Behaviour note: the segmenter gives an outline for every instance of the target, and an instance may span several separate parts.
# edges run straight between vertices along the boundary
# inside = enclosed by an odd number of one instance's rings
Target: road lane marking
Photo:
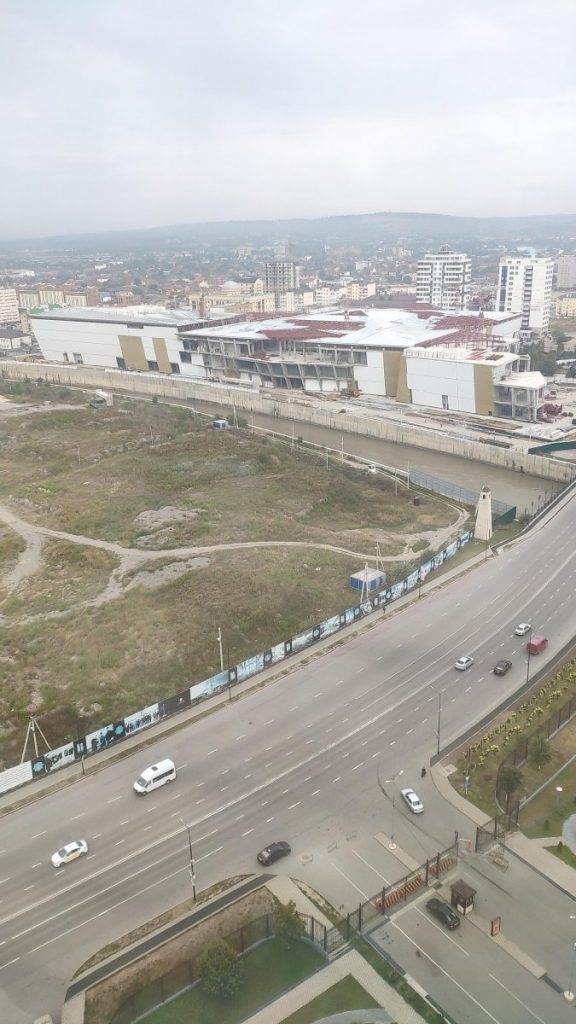
[[[128,819],[125,820],[121,822],[120,823],[121,826],[126,825],[128,824],[130,820]]]
[[[121,795],[115,796],[115,797],[108,800],[107,803],[110,804],[122,799],[123,795],[122,793]]]
[[[351,770],[351,771],[355,771],[356,770],[364,765],[364,762],[361,762],[353,767]]]
[[[265,823],[267,824],[273,821],[274,820],[274,816],[271,817],[267,819],[266,819]]]
[[[267,720],[269,721],[264,722],[264,727],[271,725],[274,721],[274,719]]]
[[[245,837],[249,835],[254,832],[254,828],[252,828],[241,834],[241,837]]]
[[[289,810],[293,809],[299,806],[302,802],[303,801],[297,801],[288,807],[288,811]]]
[[[22,890],[25,892],[29,891],[34,888],[34,887],[33,883],[32,885],[26,887]]]
[[[41,866],[42,862],[38,862],[38,863],[32,865],[32,869],[36,868],[40,866]],[[91,837],[94,838],[96,837]]]
[[[187,763],[183,763],[176,766],[177,770],[181,770],[188,767],[188,765]]]
[[[341,780],[341,776],[338,776],[331,781],[334,783],[335,783]]]
[[[143,829],[143,831],[147,831],[153,828],[154,826],[152,825],[148,825],[150,826],[145,826]]]
[[[47,832],[45,831],[43,831],[32,836],[31,838],[34,839],[41,837],[47,834]]]
[[[290,713],[291,712],[295,711],[299,709],[299,705],[296,705],[289,709]]]
[[[538,1021],[542,1024],[546,1024],[546,1022],[533,1011],[497,978],[491,973],[489,973],[489,977],[491,978],[498,984],[514,999]]]
[[[471,995],[469,991],[459,984],[455,978],[451,975],[421,947],[391,918],[391,922],[406,939],[417,949],[421,950],[430,962],[440,971],[468,998],[476,1005],[496,1024],[504,1024],[504,1022],[495,1017],[477,1000]]]
[[[239,741],[245,738],[247,734],[240,734],[240,735],[236,737],[236,741]]]
[[[236,816],[235,821],[237,821],[241,820],[246,816],[243,814],[239,814],[241,815]]]
[[[0,880],[0,885],[5,883],[10,880],[10,877],[12,876],[9,876],[5,878]]]
[[[391,884],[391,881],[360,855],[356,850],[352,849],[352,853],[359,859],[377,875],[381,879],[388,885]]]
[[[122,844],[125,840],[121,839],[123,840],[118,841],[113,844],[114,846],[118,846]]]
[[[213,754],[217,752],[218,748],[214,748],[208,752],[207,756],[211,756]]]
[[[365,893],[335,864],[332,862],[331,867],[339,873],[344,878],[348,881],[350,885],[358,891],[367,902],[371,898]]]
[[[4,969],[17,962],[20,958],[21,957],[17,957],[2,965],[0,965],[0,970]]]
[[[313,791],[311,795],[314,796],[320,793],[320,789],[316,789],[318,790]]]

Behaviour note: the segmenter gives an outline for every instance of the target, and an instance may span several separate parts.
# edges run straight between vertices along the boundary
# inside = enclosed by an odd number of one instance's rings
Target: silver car
[[[405,802],[411,811],[416,814],[422,813],[424,809],[422,801],[420,799],[412,788],[405,788],[401,790],[401,794]]]
[[[456,662],[454,667],[460,671],[465,671],[469,668],[474,664],[474,658],[470,656],[461,656]]]

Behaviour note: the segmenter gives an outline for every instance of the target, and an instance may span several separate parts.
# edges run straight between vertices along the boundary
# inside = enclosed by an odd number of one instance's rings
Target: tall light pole
[[[527,663],[526,682],[527,686],[529,682],[530,664],[530,660],[531,654],[530,645],[532,637],[532,631],[533,633],[532,627],[530,627],[528,636],[527,651]]]
[[[392,787],[392,813],[391,828],[390,841],[388,845],[391,850],[397,849],[394,840],[394,826],[395,804],[395,789]],[[393,787],[396,780],[398,778],[402,775],[404,770],[401,769],[393,775],[391,779],[385,780],[385,785],[390,785]]]
[[[220,668],[223,673],[224,670],[223,650],[222,641],[222,632],[220,627],[218,627],[218,634],[217,638],[219,646]]]
[[[196,891],[196,878],[195,873],[193,851],[190,828],[184,821],[180,815],[178,815],[180,821],[188,836],[189,856],[189,872],[192,885],[193,897],[195,903],[197,898]]]
[[[564,998],[568,1001],[572,1002],[575,998],[575,994],[573,988],[574,969],[576,958],[576,942],[574,942],[573,947],[570,971],[570,975],[568,988],[564,992]]]
[[[438,697],[437,727],[436,733],[437,741],[437,755],[441,754],[440,753],[441,731],[441,695],[439,692]]]

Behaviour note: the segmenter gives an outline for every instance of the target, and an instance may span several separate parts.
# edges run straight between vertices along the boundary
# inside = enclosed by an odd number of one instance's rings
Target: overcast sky
[[[576,0],[288,0],[95,0],[0,0],[1,95],[0,238],[217,220],[314,216],[387,210],[479,215],[504,215],[576,212]]]

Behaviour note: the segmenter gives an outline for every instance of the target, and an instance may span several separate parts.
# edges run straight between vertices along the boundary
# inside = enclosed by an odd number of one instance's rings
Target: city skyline
[[[384,210],[422,210],[459,216],[516,216],[571,212],[574,205],[572,175],[576,144],[570,131],[576,86],[571,47],[576,11],[566,0],[552,0],[546,7],[514,0],[504,8],[489,0],[478,14],[449,0],[413,6],[410,22],[396,5],[367,0],[358,18],[341,2],[297,0],[279,13],[256,0],[240,7],[226,0],[213,12],[193,10],[181,0],[113,2],[105,0],[94,9],[59,0],[49,7],[36,1],[5,10],[0,52],[13,95],[1,105],[5,147],[0,186],[5,197],[0,236],[6,239],[212,221],[316,217]]]

